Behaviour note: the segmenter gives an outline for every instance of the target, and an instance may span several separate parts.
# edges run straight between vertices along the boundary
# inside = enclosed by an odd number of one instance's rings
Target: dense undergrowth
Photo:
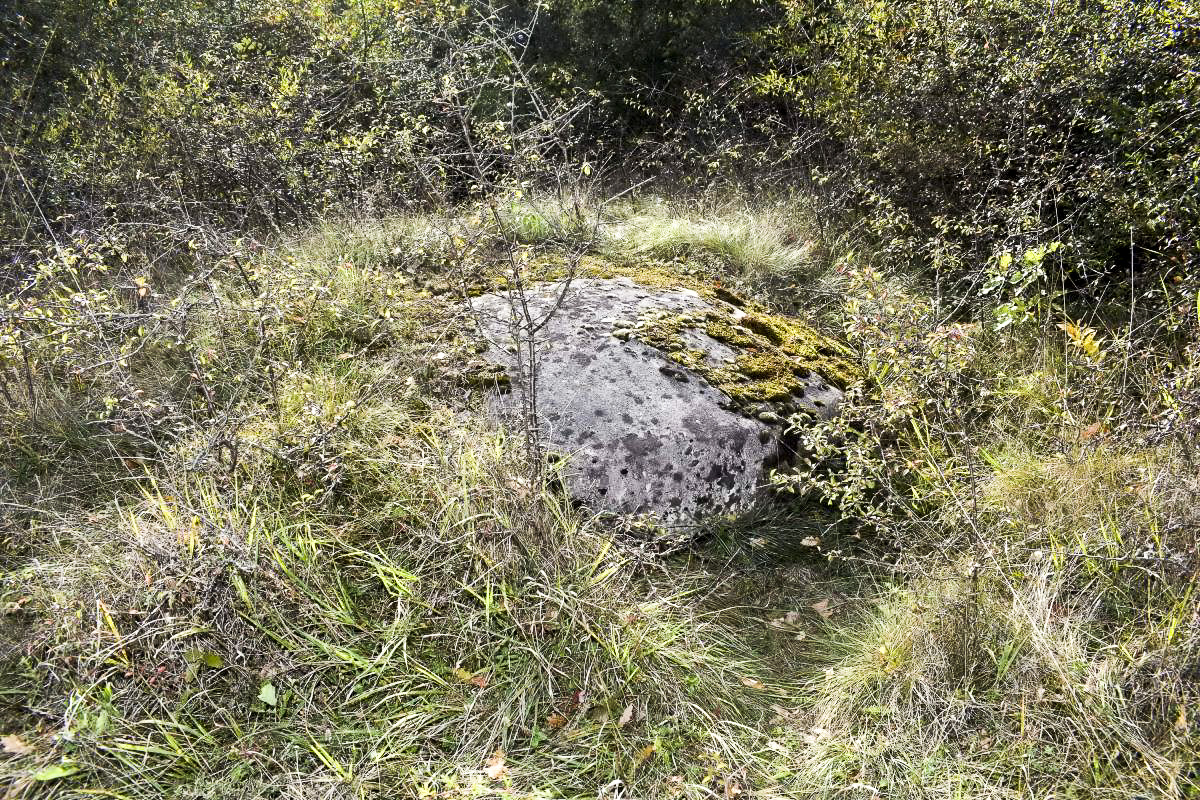
[[[713,527],[682,550],[571,509],[548,476],[530,468],[519,445],[473,417],[472,346],[435,266],[448,252],[419,218],[329,223],[224,264],[106,306],[86,289],[95,259],[48,261],[15,322],[38,320],[55,360],[32,350],[30,383],[11,381],[5,426],[4,769],[13,796],[570,796],[905,796],[1187,796],[1195,785],[1195,479],[1186,446],[1116,413],[1111,398],[1147,376],[1106,339],[1099,357],[1067,337],[1044,339],[1035,328],[922,327],[930,300],[840,254],[839,267],[821,272],[775,229],[750,244],[736,221],[754,210],[634,203],[621,208],[593,249],[615,265],[657,257],[702,274],[725,264],[725,280],[765,298],[811,291],[809,310],[854,346],[874,380],[841,420],[810,432],[812,458],[838,464],[777,477],[801,498],[775,511]],[[65,350],[56,332],[87,325],[97,336]],[[527,246],[555,247],[547,226],[526,225]],[[807,276],[806,290],[780,282],[792,269]]]
[[[1189,2],[780,2],[328,3],[39,0],[0,9],[0,778],[4,797],[431,797],[1184,798],[1200,796],[1200,606],[1196,602],[1200,393],[1196,8]],[[587,269],[685,279],[743,293],[845,342],[861,375],[838,419],[797,430],[806,458],[771,475],[780,503],[679,536],[576,509],[522,435],[488,426],[478,412],[487,373],[457,299],[473,290]]]

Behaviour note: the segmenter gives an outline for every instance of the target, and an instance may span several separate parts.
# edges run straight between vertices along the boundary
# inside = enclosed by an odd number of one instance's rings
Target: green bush
[[[1137,293],[1158,289],[1159,278],[1179,274],[1190,283],[1198,257],[1196,231],[1200,141],[1197,137],[1195,99],[1200,88],[1200,14],[1191,3],[1087,2],[1048,3],[1043,0],[995,0],[958,4],[919,0],[897,3],[800,0],[787,3],[787,22],[763,33],[771,52],[765,69],[747,81],[761,97],[786,108],[802,131],[817,131],[835,156],[824,164],[826,179],[851,182],[883,238],[904,259],[954,275],[973,287],[984,259],[1062,241],[1064,279],[1096,299],[1128,300],[1128,285],[1118,297],[1105,292],[1134,273]]]
[[[40,0],[24,13],[8,12],[0,84],[0,126],[10,157],[4,167],[6,205],[0,222],[16,242],[114,222],[158,222],[174,229],[212,222],[223,228],[270,228],[318,211],[350,204],[360,208],[404,206],[430,198],[458,200],[516,169],[539,169],[547,140],[559,141],[570,126],[554,103],[537,103],[513,62],[510,28],[488,8],[443,2],[241,2],[187,5],[161,0],[121,4]]]

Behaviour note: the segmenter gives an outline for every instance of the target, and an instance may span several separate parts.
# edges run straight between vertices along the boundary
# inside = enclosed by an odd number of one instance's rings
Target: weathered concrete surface
[[[638,339],[639,320],[690,318],[719,311],[723,319],[739,319],[742,310],[688,289],[649,289],[628,278],[602,279],[574,279],[559,303],[562,284],[542,284],[526,290],[524,302],[504,294],[483,295],[470,303],[489,346],[485,357],[506,368],[511,383],[489,397],[490,412],[506,424],[521,425],[528,381],[515,352],[528,353],[515,334],[525,328],[523,304],[538,322],[557,306],[536,336],[536,386],[538,434],[545,447],[568,456],[567,479],[572,496],[591,508],[622,513],[651,514],[670,524],[745,508],[760,496],[766,470],[782,457],[784,422],[772,407],[827,416],[835,412],[842,394],[819,375],[797,366],[803,384],[787,402],[737,410],[730,396],[661,350]],[[719,365],[733,370],[741,349],[711,337],[699,325],[683,329],[679,335],[698,369]]]

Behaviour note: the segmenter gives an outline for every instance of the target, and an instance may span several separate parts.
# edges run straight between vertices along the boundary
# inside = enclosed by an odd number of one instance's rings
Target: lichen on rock
[[[844,350],[800,323],[773,316],[746,298],[721,299],[728,290],[678,278],[670,288],[646,285],[627,276],[593,277],[581,269],[568,283],[526,283],[523,295],[494,290],[467,301],[487,342],[485,358],[508,369],[509,382],[489,395],[488,410],[505,424],[528,425],[526,346],[514,347],[526,310],[539,321],[536,347],[536,434],[548,449],[568,457],[567,482],[575,498],[598,510],[652,515],[671,523],[744,509],[763,495],[767,471],[788,455],[787,428],[805,416],[831,417],[855,371]]]
[[[735,408],[744,413],[756,416],[769,411],[784,417],[803,411],[827,417],[829,384],[842,390],[859,378],[856,367],[849,360],[848,350],[798,321],[770,315],[742,298],[740,306],[719,299],[715,292],[708,309],[697,312],[675,314],[653,311],[642,314],[636,323],[613,332],[621,338],[634,338],[663,352],[667,359],[686,367],[729,396]],[[736,355],[714,364],[705,348],[696,347],[688,332],[701,332],[715,342],[729,346]],[[748,304],[755,310],[743,310]]]

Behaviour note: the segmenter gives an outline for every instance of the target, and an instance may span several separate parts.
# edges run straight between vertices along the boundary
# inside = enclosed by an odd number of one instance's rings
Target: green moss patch
[[[653,312],[642,315],[635,324],[613,330],[620,338],[634,338],[663,352],[670,360],[688,368],[728,395],[737,409],[750,415],[777,414],[783,416],[795,413],[814,372],[843,390],[861,377],[848,349],[800,322],[770,314],[749,300],[740,297],[741,308],[722,303],[715,304],[711,311],[677,314]],[[739,351],[730,361],[714,364],[704,352],[688,345],[683,334],[688,330],[695,330]]]
[[[679,262],[650,260],[634,266],[587,255],[578,262],[572,277],[584,279],[608,279],[627,278],[646,289],[693,290],[714,307],[709,311],[679,314],[652,311],[642,315],[636,322],[622,321],[614,326],[612,334],[622,339],[634,338],[663,352],[670,361],[686,367],[729,396],[737,409],[751,416],[774,413],[783,416],[796,412],[813,372],[843,390],[863,377],[847,347],[797,320],[773,314],[766,308]],[[731,363],[712,364],[704,352],[688,345],[684,333],[690,328],[740,351]],[[531,264],[525,285],[566,279],[570,271],[559,261],[548,260]],[[510,279],[499,274],[469,293],[473,295],[508,290]]]

